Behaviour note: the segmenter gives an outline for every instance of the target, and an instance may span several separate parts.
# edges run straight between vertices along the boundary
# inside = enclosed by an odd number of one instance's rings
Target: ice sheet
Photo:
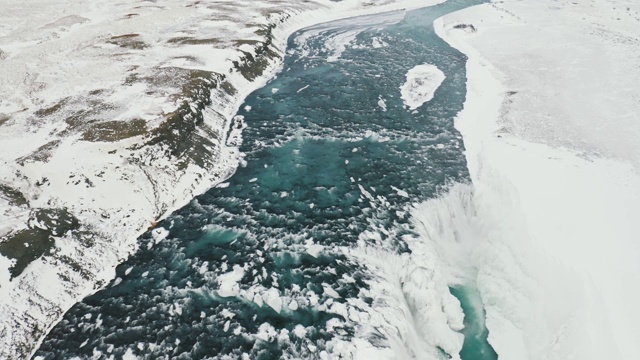
[[[468,56],[468,95],[464,110],[458,117],[457,126],[463,135],[474,187],[473,204],[481,247],[476,253],[477,282],[487,314],[489,341],[502,359],[635,359],[640,357],[640,331],[636,325],[640,319],[640,251],[634,219],[640,217],[640,178],[638,174],[638,124],[637,80],[640,71],[635,67],[640,49],[637,39],[640,30],[637,4],[620,1],[555,2],[551,3],[524,0],[485,4],[448,15],[435,23],[438,34]]]

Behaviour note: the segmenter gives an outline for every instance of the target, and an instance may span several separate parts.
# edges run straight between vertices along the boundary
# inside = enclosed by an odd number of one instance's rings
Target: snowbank
[[[485,4],[448,15],[436,21],[436,30],[441,37],[468,56],[468,97],[456,124],[463,135],[473,182],[472,214],[474,255],[469,257],[487,314],[489,341],[502,359],[636,359],[640,357],[640,331],[637,326],[640,316],[640,252],[635,221],[640,215],[639,153],[637,116],[640,105],[634,100],[640,71],[635,65],[640,48],[636,39],[640,33],[638,6],[615,1],[555,2],[551,4],[527,0]],[[445,258],[457,259],[456,251],[444,251]]]

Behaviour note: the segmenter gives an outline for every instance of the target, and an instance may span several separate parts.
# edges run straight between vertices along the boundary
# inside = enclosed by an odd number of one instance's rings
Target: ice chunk
[[[392,189],[400,196],[407,198],[409,198],[409,194],[405,191],[398,188],[394,186],[391,186]]]
[[[123,360],[137,360],[138,358],[138,357],[134,355],[132,349],[129,348],[122,357]]]
[[[306,336],[307,332],[307,330],[301,325],[296,325],[294,328],[293,332],[296,336],[300,338],[304,338]]]
[[[323,284],[324,293],[328,296],[334,298],[339,298],[341,297],[332,287],[327,284]]]
[[[434,96],[436,91],[440,86],[446,77],[444,73],[434,65],[428,64],[422,64],[424,65],[419,65],[409,70],[406,75],[406,82],[400,87],[401,93],[401,97],[404,103],[410,110],[414,110],[431,100]]]
[[[263,297],[266,304],[272,308],[277,312],[280,313],[282,308],[282,301],[280,297],[280,294],[278,290],[274,288],[272,288],[265,292]]]
[[[319,254],[324,248],[324,246],[316,244],[308,246],[306,253],[316,258],[317,258]]]
[[[384,112],[388,111],[387,110],[387,106],[385,100],[380,96],[378,101],[378,105],[382,110]]]
[[[221,275],[218,278],[219,287],[218,291],[218,295],[225,297],[237,296],[239,292],[239,286],[238,282],[244,277],[245,269],[235,264],[232,271]]]

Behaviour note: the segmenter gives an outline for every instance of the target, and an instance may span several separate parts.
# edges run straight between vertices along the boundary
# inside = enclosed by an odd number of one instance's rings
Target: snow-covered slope
[[[103,285],[113,274],[115,266],[135,249],[136,237],[159,219],[232,173],[241,157],[237,149],[239,136],[227,136],[230,131],[240,131],[242,124],[232,116],[246,95],[266,82],[279,68],[288,36],[296,29],[318,22],[367,13],[430,5],[441,1],[344,0],[280,1],[181,1],[173,0],[130,2],[97,1],[31,2],[4,0],[0,14],[0,308],[0,358],[24,358],[34,350],[38,340],[70,305]]]
[[[533,0],[495,2],[463,10],[438,20],[436,25],[439,35],[468,56],[468,99],[456,125],[464,137],[474,187],[471,205],[468,222],[477,230],[467,242],[479,244],[469,257],[486,310],[490,342],[502,359],[640,359],[640,308],[640,245],[635,224],[640,216],[639,134],[640,92],[637,82],[640,77],[640,7],[635,2],[604,0],[542,2]]]

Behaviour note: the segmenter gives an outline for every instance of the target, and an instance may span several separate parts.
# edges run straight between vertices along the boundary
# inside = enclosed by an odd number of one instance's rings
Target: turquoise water
[[[406,14],[396,13],[320,25],[292,35],[283,72],[268,85],[249,96],[238,115],[248,127],[242,132],[245,163],[223,187],[213,188],[158,224],[169,231],[167,238],[157,243],[151,232],[139,238],[140,250],[116,269],[117,280],[72,308],[48,335],[37,354],[47,359],[114,355],[118,357],[128,352],[146,358],[238,358],[245,354],[252,359],[317,358],[325,351],[330,354],[335,339],[348,341],[357,335],[360,323],[336,309],[359,310],[375,301],[366,291],[376,276],[369,265],[345,251],[365,243],[393,254],[408,252],[405,236],[415,237],[406,207],[437,196],[453,182],[469,182],[461,137],[452,124],[455,116],[462,108],[465,94],[465,57],[435,36],[431,22],[443,14],[483,1],[456,1]],[[435,64],[447,76],[432,100],[414,112],[404,109],[399,90],[408,70],[423,63]],[[347,31],[358,31],[356,46],[345,50],[338,61],[326,62],[332,52],[325,47],[326,42]],[[466,341],[464,360],[492,358],[480,354],[489,347],[484,336],[469,349]],[[378,347],[390,346],[383,335],[366,339]],[[382,234],[378,239],[361,237],[366,231]],[[479,327],[484,329],[483,317],[471,316]],[[294,40],[305,34],[314,34],[301,44]],[[468,299],[454,292],[464,306]],[[401,196],[394,188],[404,190],[409,197]],[[268,300],[274,293],[280,302]],[[384,43],[384,47],[374,48],[373,43]],[[387,110],[377,104],[382,98]]]
[[[451,292],[461,303],[465,316],[463,333],[466,337],[460,354],[462,359],[485,360],[493,360],[499,358],[492,347],[488,345],[487,341],[489,333],[487,329],[484,325],[485,321],[485,313],[482,304],[479,292],[473,287],[467,286],[451,287]]]

